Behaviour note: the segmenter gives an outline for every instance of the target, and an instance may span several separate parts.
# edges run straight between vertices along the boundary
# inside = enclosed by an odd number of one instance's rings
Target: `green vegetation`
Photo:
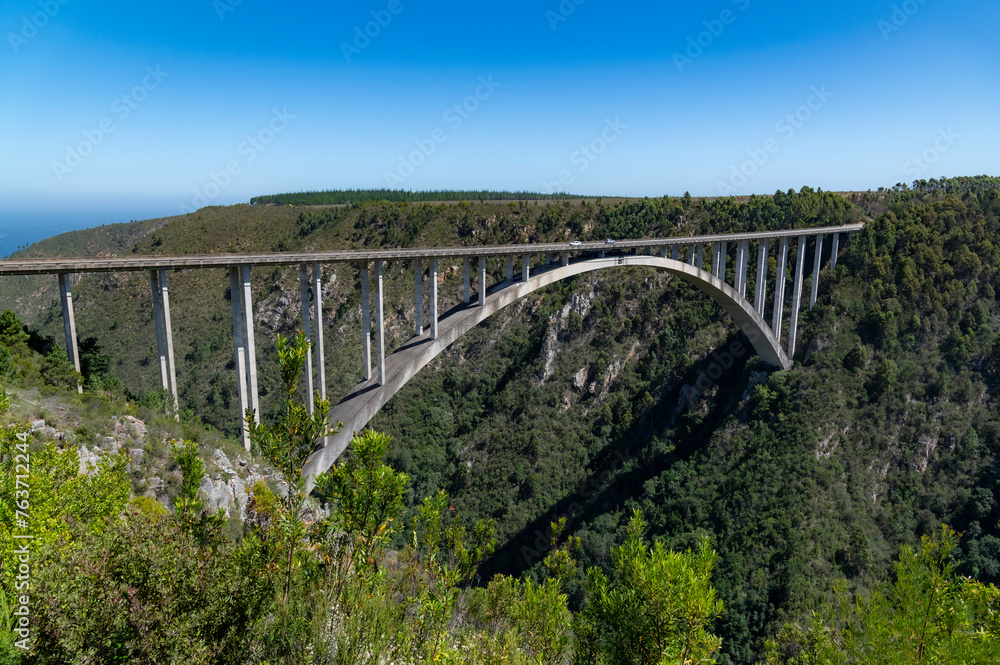
[[[768,643],[768,662],[792,665],[818,663],[841,664],[904,665],[924,663],[1000,663],[1000,589],[956,576],[951,555],[957,546],[958,534],[944,526],[941,535],[923,536],[919,552],[904,545],[896,569],[896,579],[873,590],[870,596],[852,599],[841,583],[836,590],[836,601],[815,615],[813,623],[805,630],[796,626],[786,626],[778,638]],[[781,656],[782,652],[798,654],[793,656]]]
[[[1000,192],[993,178],[930,181],[846,196],[808,189],[745,200],[670,198],[633,201],[485,202],[436,205],[371,201],[334,208],[251,206],[206,209],[179,219],[136,244],[139,253],[480,244],[675,235],[867,222],[842,250],[836,270],[822,270],[819,303],[802,317],[794,368],[774,373],[738,347],[746,341],[714,303],[667,276],[631,267],[564,281],[504,310],[455,344],[388,404],[359,439],[318,493],[331,513],[296,515],[263,484],[251,488],[246,531],[227,527],[218,538],[267,562],[267,599],[256,609],[250,662],[301,662],[305,653],[323,653],[333,662],[423,661],[458,662],[655,662],[655,649],[676,653],[680,633],[664,633],[638,651],[615,651],[636,626],[648,640],[674,624],[679,602],[692,619],[682,630],[702,658],[723,662],[858,663],[889,634],[917,636],[909,655],[927,662],[994,662],[996,585],[1000,580],[1000,480],[995,472],[1000,445],[996,388],[1000,370],[996,292],[1000,285]],[[21,417],[20,390],[35,384],[76,404],[127,404],[131,395],[153,405],[158,384],[147,281],[140,276],[86,276],[75,289],[82,337],[96,339],[94,368],[103,355],[123,389],[89,387],[81,398],[58,386],[58,372],[41,370],[62,330],[57,308],[43,315],[27,340],[13,324],[5,384]],[[210,434],[193,426],[195,414],[232,438],[238,433],[226,275],[221,271],[189,271],[170,275],[183,419],[176,433],[198,431],[200,451]],[[272,431],[304,393],[283,380],[275,338],[293,338],[299,324],[297,271],[254,269],[254,298],[262,374],[262,420]],[[323,269],[327,370],[331,400],[338,400],[361,378],[357,274],[348,266]],[[386,270],[388,351],[407,341],[413,328],[412,268],[390,263]],[[460,302],[461,266],[441,262],[442,311]],[[225,549],[188,528],[191,547]],[[924,638],[909,628],[931,609]],[[489,266],[492,281],[504,273],[499,261]],[[74,540],[112,537],[106,529]],[[633,526],[637,509],[647,528]]]
[[[319,206],[353,204],[369,201],[413,202],[449,202],[486,200],[493,201],[513,201],[579,199],[579,196],[564,194],[542,194],[530,192],[483,191],[453,191],[449,190],[412,192],[404,190],[338,190],[316,191],[259,196],[251,199],[251,205],[276,205]]]

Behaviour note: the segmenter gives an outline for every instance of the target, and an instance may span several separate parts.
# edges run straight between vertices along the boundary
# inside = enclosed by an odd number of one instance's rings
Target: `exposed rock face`
[[[541,348],[541,356],[544,362],[544,366],[538,383],[542,384],[553,375],[555,361],[561,349],[559,340],[560,336],[568,327],[568,321],[571,313],[576,313],[585,318],[591,310],[595,295],[592,284],[587,295],[580,293],[573,293],[560,312],[551,316],[548,322],[548,332]]]
[[[586,367],[579,370],[574,376],[572,384],[574,389],[581,394],[585,392],[586,381],[588,377],[588,371]]]
[[[204,476],[199,489],[204,496],[206,510],[213,512],[221,508],[228,517],[234,509],[238,510],[239,517],[244,520],[248,496],[246,489],[264,477],[252,473],[245,481],[237,477],[224,480],[220,479],[214,480],[207,475]]]
[[[81,444],[78,449],[79,461],[79,474],[95,475],[97,464],[100,462],[101,456],[89,450],[86,445]]]

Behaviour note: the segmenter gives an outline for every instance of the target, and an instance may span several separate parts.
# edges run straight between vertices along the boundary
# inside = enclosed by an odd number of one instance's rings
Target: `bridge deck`
[[[309,263],[360,263],[381,260],[411,260],[421,258],[454,258],[488,256],[500,257],[557,252],[590,252],[602,250],[673,246],[684,246],[729,241],[774,239],[836,233],[852,233],[862,230],[863,224],[847,226],[699,236],[619,240],[612,246],[602,242],[584,242],[577,246],[569,246],[567,242],[555,243],[474,247],[423,248],[358,251],[287,252],[279,253],[177,255],[124,257],[103,259],[78,258],[12,259],[0,260],[0,275],[24,275],[158,270],[165,269],[198,269],[244,265],[297,265]]]

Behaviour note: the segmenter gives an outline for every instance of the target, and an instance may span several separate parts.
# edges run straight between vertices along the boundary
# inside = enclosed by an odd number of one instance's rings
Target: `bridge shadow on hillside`
[[[645,483],[680,461],[688,461],[705,448],[712,434],[739,401],[748,381],[747,366],[755,357],[745,335],[737,331],[729,336],[719,349],[729,349],[735,341],[751,351],[734,358],[731,366],[720,373],[711,367],[720,365],[716,360],[716,351],[705,356],[662,394],[647,414],[640,418],[620,437],[604,446],[591,461],[592,472],[577,491],[552,505],[540,516],[511,536],[480,568],[480,582],[485,583],[498,573],[517,575],[544,559],[550,548],[550,523],[566,516],[568,525],[567,534],[573,534],[583,523],[592,524],[597,517],[620,508],[631,498],[638,498]],[[704,377],[718,376],[704,392],[717,388],[713,397],[702,395],[693,405],[688,404],[685,413],[701,409],[707,402],[709,411],[700,419],[686,419],[682,412],[673,423],[673,415],[679,400],[689,401],[693,386],[705,385]],[[649,449],[654,434],[662,437],[669,428],[674,430],[672,452],[653,454]]]

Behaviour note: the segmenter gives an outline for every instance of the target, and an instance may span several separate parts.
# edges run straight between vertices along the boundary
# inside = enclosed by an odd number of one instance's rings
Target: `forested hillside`
[[[893,565],[903,544],[919,549],[921,536],[941,533],[944,523],[962,533],[953,552],[958,572],[992,584],[1000,579],[998,483],[1000,344],[995,290],[1000,287],[1000,191],[994,178],[930,181],[847,197],[807,188],[748,200],[672,198],[614,202],[424,204],[369,201],[328,209],[264,206],[208,208],[180,218],[137,241],[132,251],[142,254],[495,244],[554,240],[655,237],[867,223],[842,250],[838,267],[821,273],[819,302],[800,319],[799,348],[792,370],[776,372],[759,364],[732,320],[694,289],[649,269],[629,268],[567,280],[506,309],[462,339],[406,386],[373,421],[372,426],[393,436],[385,457],[395,470],[408,474],[412,490],[402,499],[407,516],[418,515],[424,498],[446,489],[455,509],[470,520],[494,520],[498,546],[478,570],[482,582],[499,572],[545,578],[551,522],[567,518],[566,536],[578,536],[581,565],[613,569],[612,546],[623,543],[634,509],[641,509],[651,534],[676,551],[708,544],[718,553],[711,580],[725,606],[713,632],[722,638],[720,662],[753,663],[786,622],[810,626],[810,613],[833,599],[835,580],[846,579],[846,593],[867,592],[895,579]],[[221,270],[172,272],[170,282],[182,409],[231,436],[237,431],[227,276]],[[80,338],[92,338],[128,391],[139,396],[159,385],[146,275],[102,275],[83,278],[75,291]],[[356,272],[340,266],[325,269],[323,289],[329,395],[337,402],[361,377],[360,294]],[[284,403],[273,337],[298,329],[297,272],[257,268],[253,273],[263,409],[274,419]],[[388,264],[386,309],[389,350],[405,342],[413,330],[412,269]],[[461,266],[443,264],[442,311],[460,301]],[[571,609],[587,606],[582,573],[565,582]],[[41,334],[62,334],[58,308],[39,318]],[[725,369],[707,390],[699,381],[714,363]],[[785,631],[785,655],[793,654],[794,631]],[[499,261],[490,267],[495,282],[504,270]]]

